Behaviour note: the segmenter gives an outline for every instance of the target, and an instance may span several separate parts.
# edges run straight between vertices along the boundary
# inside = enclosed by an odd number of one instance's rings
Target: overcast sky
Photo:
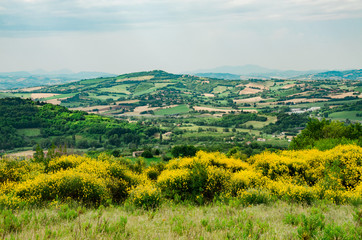
[[[255,64],[270,68],[302,70],[317,69],[349,69],[362,68],[362,0],[357,0],[0,0],[0,72],[38,69],[53,70],[66,68],[75,71],[101,71],[119,74],[145,70],[160,69],[176,73],[226,65],[234,65]]]

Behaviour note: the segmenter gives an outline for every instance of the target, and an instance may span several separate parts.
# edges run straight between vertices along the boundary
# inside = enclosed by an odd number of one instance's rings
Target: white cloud
[[[158,68],[177,72],[183,70],[213,67],[220,65],[239,65],[251,63],[258,64],[273,68],[327,68],[331,66],[355,66],[362,62],[362,32],[360,31],[362,23],[362,1],[346,0],[185,0],[35,0],[31,1],[19,0],[0,0],[0,70],[47,68],[70,68],[76,70],[96,70],[114,72],[125,72]],[[334,57],[337,52],[339,57]]]
[[[180,24],[192,22],[216,22],[224,21],[238,23],[247,21],[276,20],[292,20],[296,21],[309,20],[322,20],[341,19],[362,18],[362,2],[357,0],[253,0],[148,0],[30,0],[2,0],[3,15],[0,30],[31,31],[68,31],[77,31],[81,30],[90,31],[106,30],[107,31],[139,26],[146,23],[148,28],[152,24],[156,27],[173,24]]]

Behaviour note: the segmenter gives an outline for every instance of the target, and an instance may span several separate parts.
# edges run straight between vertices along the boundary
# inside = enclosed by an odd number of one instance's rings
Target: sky
[[[234,66],[249,64],[254,64],[273,69],[290,70],[305,70],[318,69],[331,70],[358,69],[362,68],[362,0],[357,0],[0,0],[0,72],[27,71],[38,69],[50,70],[67,69],[74,71],[100,71],[118,74],[130,72],[158,69],[178,73],[229,65]]]

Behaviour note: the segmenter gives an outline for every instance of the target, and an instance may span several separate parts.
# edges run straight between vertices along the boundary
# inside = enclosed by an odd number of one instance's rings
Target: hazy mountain
[[[235,80],[239,80],[240,79],[240,75],[233,74],[227,73],[195,73],[197,74],[192,74],[199,77],[215,78],[218,79]]]
[[[210,69],[206,69],[198,70],[191,73],[198,76],[213,77],[227,79],[238,79],[259,78],[263,79],[278,78],[293,78],[302,75],[306,75],[319,73],[325,71],[325,70],[296,71],[294,70],[281,70],[265,68],[257,65],[245,65],[241,66],[226,66],[218,67]],[[223,74],[231,74],[237,76],[229,76],[225,75],[223,78]]]
[[[343,80],[343,79],[350,80],[362,80],[362,69],[358,69],[360,70],[356,70],[336,71],[330,71],[313,74],[299,76],[298,78],[303,79],[310,79],[315,80],[324,79]]]
[[[65,83],[85,79],[102,77],[106,77],[117,76],[109,73],[97,72],[82,72],[74,73],[67,69],[63,69],[55,71],[45,71],[41,69],[38,69],[30,72],[25,71],[9,72],[4,72],[0,73],[0,90],[10,89],[14,89],[31,87],[47,85],[52,85]]]
[[[208,69],[203,69],[195,71],[193,72],[196,73],[228,73],[238,75],[245,75],[257,73],[269,73],[277,71],[277,70],[270,69],[266,68],[256,65],[245,65],[241,66],[222,66],[214,68]]]

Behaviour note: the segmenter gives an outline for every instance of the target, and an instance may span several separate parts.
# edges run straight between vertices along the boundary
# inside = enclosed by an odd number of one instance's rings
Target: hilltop
[[[77,81],[83,79],[114,76],[115,75],[107,73],[99,72],[82,72],[74,73],[70,70],[62,69],[64,70],[52,71],[48,72],[43,70],[38,70],[27,72],[28,71],[8,72],[0,72],[0,90],[28,88],[49,85],[61,84],[71,82]]]

